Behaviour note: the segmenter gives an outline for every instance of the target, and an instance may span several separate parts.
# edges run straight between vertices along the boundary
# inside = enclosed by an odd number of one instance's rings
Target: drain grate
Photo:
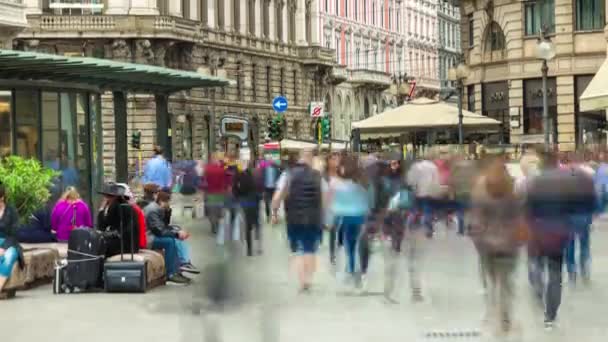
[[[480,338],[482,334],[479,330],[463,330],[459,331],[434,331],[428,332],[424,334],[424,339],[429,340],[449,339],[470,340],[476,340]]]

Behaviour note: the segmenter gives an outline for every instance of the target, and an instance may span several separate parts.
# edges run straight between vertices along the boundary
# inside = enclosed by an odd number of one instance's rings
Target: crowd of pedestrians
[[[329,262],[339,276],[338,281],[347,290],[366,292],[371,257],[384,257],[384,295],[389,302],[397,302],[393,295],[399,266],[398,257],[403,254],[407,257],[412,301],[424,301],[421,277],[425,240],[435,237],[437,223],[444,222],[460,235],[471,239],[479,255],[480,280],[484,287],[487,306],[485,320],[496,324],[503,333],[512,329],[515,268],[521,255],[527,255],[530,287],[544,313],[545,328],[553,329],[561,301],[562,267],[566,266],[569,282],[590,282],[590,229],[593,219],[606,205],[608,178],[603,154],[595,156],[546,152],[541,149],[528,148],[518,161],[511,160],[505,154],[485,155],[482,159],[437,152],[414,161],[404,161],[395,153],[360,155],[336,152],[315,156],[313,151],[303,151],[283,165],[267,160],[244,164],[231,170],[228,163],[215,159],[204,168],[202,189],[207,191],[207,214],[216,216],[216,222],[222,221],[222,209],[230,209],[233,217],[244,211],[247,254],[254,255],[252,232],[261,247],[260,203],[265,204],[266,219],[276,225],[283,210],[291,265],[298,279],[300,292],[311,291],[318,262],[317,253],[324,235],[328,236]]]

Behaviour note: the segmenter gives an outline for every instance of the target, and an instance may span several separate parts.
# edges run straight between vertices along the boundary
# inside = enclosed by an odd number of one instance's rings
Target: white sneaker
[[[360,293],[363,294],[368,292],[368,280],[367,275],[363,274],[360,276],[360,280],[359,289]]]

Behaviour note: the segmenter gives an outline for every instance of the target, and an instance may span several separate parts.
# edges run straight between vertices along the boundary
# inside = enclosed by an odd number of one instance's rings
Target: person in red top
[[[146,249],[147,247],[146,223],[145,216],[142,209],[137,205],[135,198],[129,186],[123,183],[117,184],[121,186],[125,189],[125,198],[133,208],[135,213],[139,228],[139,245],[140,249]]]
[[[224,167],[218,158],[214,158],[205,166],[202,178],[201,187],[205,194],[205,211],[210,221],[213,234],[217,233],[219,222],[226,199],[229,188],[229,178]]]

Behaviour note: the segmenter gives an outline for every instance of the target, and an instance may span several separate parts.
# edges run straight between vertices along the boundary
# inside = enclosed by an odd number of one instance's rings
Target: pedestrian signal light
[[[324,140],[328,140],[331,139],[331,122],[329,118],[325,117],[321,120],[321,126],[322,136]]]
[[[135,132],[133,132],[131,138],[131,144],[132,148],[137,149],[141,149],[141,132],[139,131]]]

